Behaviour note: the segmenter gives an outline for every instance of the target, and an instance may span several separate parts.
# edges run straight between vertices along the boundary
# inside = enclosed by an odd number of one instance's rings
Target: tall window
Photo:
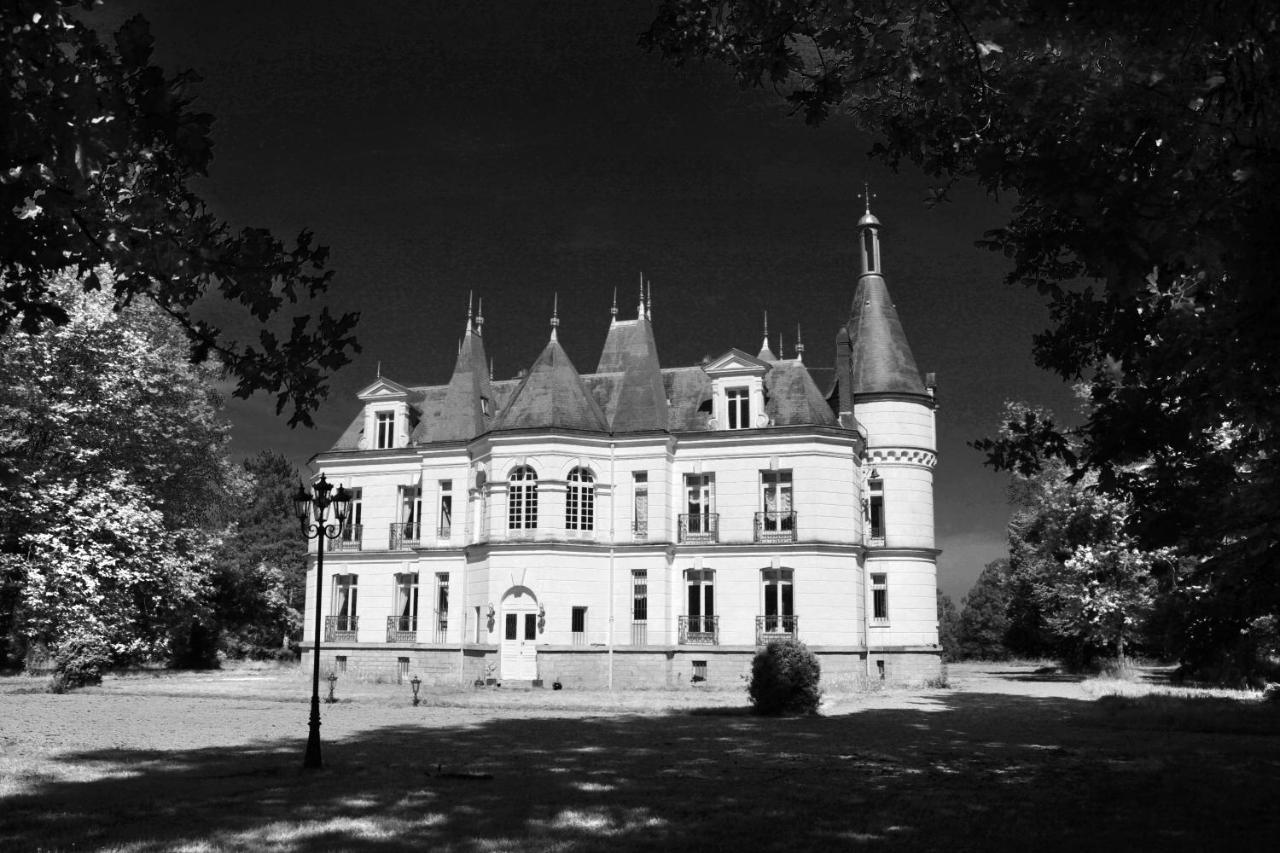
[[[416,540],[420,538],[421,496],[421,490],[419,486],[401,486],[400,491],[400,520],[404,527],[404,538],[410,540]]]
[[[375,420],[375,449],[385,449],[394,447],[395,412],[385,411],[376,413]]]
[[[634,535],[638,537],[646,537],[648,532],[649,497],[647,472],[637,470],[633,475],[633,520],[632,527]]]
[[[336,619],[336,631],[356,631],[357,601],[357,575],[353,574],[334,575],[333,581],[332,614]]]
[[[407,632],[417,631],[418,605],[418,573],[402,573],[396,575],[396,602],[395,606],[396,624],[396,630]]]
[[[449,601],[449,573],[437,573],[436,578],[437,584],[435,608],[435,630],[437,637],[437,642],[444,642],[448,625]]]
[[[571,628],[573,645],[586,645],[586,628],[587,608],[584,606],[576,606],[572,608],[571,617]]]
[[[594,478],[588,470],[581,468],[575,468],[569,473],[566,500],[566,530],[593,531],[594,521],[594,503],[595,493]]]
[[[685,478],[686,486],[686,500],[688,516],[688,532],[693,533],[713,533],[712,515],[714,504],[714,478],[712,474],[686,474]]]
[[[340,542],[355,545],[360,544],[362,528],[362,491],[360,487],[350,488],[351,500],[347,519],[344,523],[340,535]]]
[[[647,645],[647,612],[648,608],[647,581],[647,570],[632,570],[632,645]]]
[[[750,412],[750,399],[749,388],[727,388],[726,393],[728,425],[728,429],[745,429],[751,427]]]
[[[871,574],[872,588],[872,617],[875,622],[888,622],[887,585],[887,575],[880,573]]]
[[[885,536],[884,521],[884,500],[883,481],[877,478],[869,481],[868,517],[869,535],[874,540],[883,540]]]
[[[452,514],[453,509],[452,480],[440,480],[439,485],[440,500],[438,518],[438,536],[443,539],[449,538],[451,534]]]
[[[713,630],[715,610],[714,589],[714,570],[687,570],[686,575],[688,616],[689,620],[689,631],[693,633],[709,632]]]
[[[794,615],[793,590],[793,571],[789,569],[765,569],[763,573],[763,580],[765,631],[770,633],[791,630],[791,619]]]
[[[772,532],[793,530],[794,524],[792,493],[792,472],[789,470],[761,471],[761,501],[764,514],[762,520],[763,529]]]
[[[513,470],[509,480],[508,515],[508,529],[533,529],[537,527],[537,476],[533,469],[526,465]]]

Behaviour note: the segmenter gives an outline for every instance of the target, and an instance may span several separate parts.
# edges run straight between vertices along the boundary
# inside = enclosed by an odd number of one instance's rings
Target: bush
[[[104,639],[89,635],[77,635],[62,641],[54,657],[54,674],[50,689],[59,693],[72,689],[101,683],[103,671],[109,667],[112,661],[110,649]]]
[[[749,695],[756,713],[767,715],[794,714],[812,714],[817,712],[820,699],[820,665],[815,655],[802,643],[792,640],[771,642],[753,658]]]

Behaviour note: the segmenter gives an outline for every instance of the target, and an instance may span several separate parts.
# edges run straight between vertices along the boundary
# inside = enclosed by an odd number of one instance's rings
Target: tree
[[[219,400],[211,385],[215,369],[187,361],[182,333],[157,309],[141,302],[117,312],[107,294],[85,292],[80,281],[63,275],[46,284],[69,320],[38,335],[12,329],[0,339],[0,623],[9,657],[30,641],[56,647],[74,639],[102,641],[118,661],[158,655],[201,607],[217,532],[228,523],[225,512],[237,478],[226,456],[227,427],[217,416]]]
[[[153,36],[141,15],[129,19],[108,44],[84,21],[95,0],[10,0],[0,12],[0,152],[0,334],[14,327],[30,333],[68,322],[68,315],[50,281],[59,270],[74,269],[87,292],[103,290],[118,309],[142,298],[170,317],[186,334],[194,363],[214,352],[238,382],[234,394],[245,397],[259,390],[277,395],[277,412],[291,405],[290,424],[311,424],[310,414],[327,393],[327,374],[346,363],[359,348],[353,336],[356,314],[278,317],[283,308],[324,293],[333,274],[325,268],[328,252],[305,229],[290,246],[260,227],[235,231],[210,213],[188,184],[206,175],[212,158],[211,115],[192,111],[190,89],[200,78],[189,70],[170,77],[151,62]],[[259,328],[255,342],[243,342],[199,316],[197,304],[211,293],[241,307]]]
[[[299,534],[290,500],[300,480],[295,467],[281,454],[265,450],[243,462],[242,469],[246,480],[241,504],[243,508],[218,553],[212,581],[213,623],[220,634],[217,646],[227,657],[258,657],[291,653],[289,642],[300,638],[306,569],[306,544]]]
[[[959,619],[956,608],[951,598],[936,589],[939,643],[944,661],[954,661],[960,658],[958,631]]]
[[[966,659],[999,660],[1009,657],[1009,648],[1005,641],[1011,624],[1007,611],[1009,599],[1006,589],[1009,561],[1003,558],[987,564],[970,590],[962,600],[957,630],[958,636],[959,656]]]
[[[1032,420],[1000,440],[978,443],[996,466],[1025,468],[1055,449],[1077,479],[1092,472],[1099,490],[1129,504],[1131,530],[1145,550],[1173,547],[1196,561],[1179,646],[1189,664],[1206,666],[1224,655],[1252,668],[1280,609],[1280,350],[1273,344],[1280,311],[1273,289],[1280,247],[1274,236],[1280,217],[1280,114],[1271,107],[1280,84],[1280,10],[1275,3],[1185,0],[1156,5],[1125,0],[872,0],[835,4],[814,0],[665,0],[643,43],[676,61],[705,56],[729,64],[744,85],[773,84],[813,124],[842,109],[879,138],[872,153],[894,166],[910,160],[941,182],[932,199],[942,201],[955,181],[969,178],[991,194],[1013,193],[1011,220],[981,242],[1013,260],[1009,281],[1035,288],[1048,299],[1053,326],[1035,339],[1035,361],[1065,378],[1088,382],[1091,411],[1073,438],[1052,421]]]

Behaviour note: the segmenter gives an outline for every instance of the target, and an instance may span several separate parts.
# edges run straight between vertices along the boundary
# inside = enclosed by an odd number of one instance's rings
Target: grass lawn
[[[338,682],[338,704],[322,705],[325,770],[302,772],[309,690],[308,674],[295,670],[111,677],[101,687],[63,695],[41,693],[42,680],[0,678],[0,850],[440,850],[1036,850],[1266,850],[1280,834],[1280,708],[1240,694],[1204,695],[1128,683],[1085,682],[1019,665],[953,665],[951,690],[887,691],[829,697],[821,717],[761,720],[745,713],[745,691],[627,692],[424,690],[424,705],[412,707],[408,686]]]

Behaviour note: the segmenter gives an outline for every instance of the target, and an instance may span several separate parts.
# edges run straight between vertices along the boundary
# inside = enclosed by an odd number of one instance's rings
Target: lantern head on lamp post
[[[421,684],[421,679],[416,673],[410,681],[413,693],[413,705],[416,706],[419,704],[419,691]]]
[[[339,537],[350,513],[351,493],[343,486],[333,487],[322,474],[310,493],[301,483],[293,498],[294,510],[306,539],[317,539],[316,582],[313,655],[313,688],[311,702],[308,740],[303,768],[318,769],[323,766],[321,758],[319,696],[321,634],[321,601],[323,585],[323,564],[326,539]]]

